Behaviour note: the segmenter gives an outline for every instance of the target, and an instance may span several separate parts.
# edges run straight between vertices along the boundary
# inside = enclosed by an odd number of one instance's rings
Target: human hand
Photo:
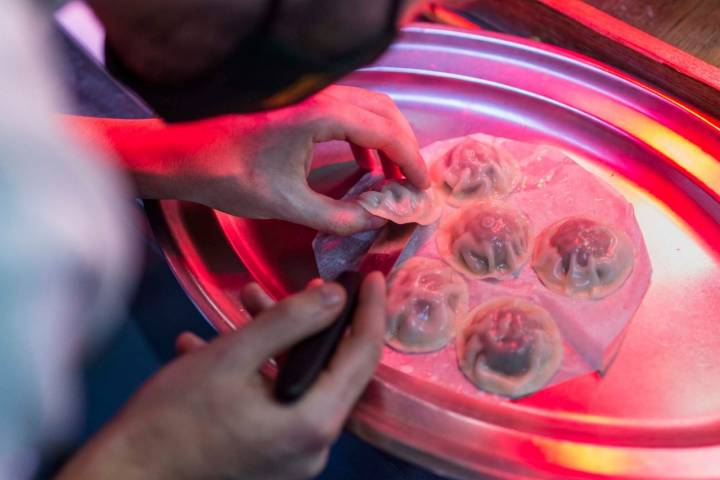
[[[429,188],[429,177],[416,140],[408,123],[388,96],[356,88],[335,86],[293,107],[259,114],[231,116],[179,126],[176,135],[201,145],[180,148],[188,158],[178,163],[173,178],[176,197],[194,201],[238,216],[267,219],[280,219],[304,225],[325,232],[345,235],[359,231],[378,227],[384,222],[368,213],[356,203],[335,200],[317,193],[310,188],[307,181],[315,144],[332,140],[345,140],[356,146],[378,150],[385,158],[399,166],[408,179],[419,188]]]
[[[371,377],[378,361],[383,342],[385,285],[381,274],[375,273],[367,277],[360,291],[359,303],[351,328],[328,367],[301,400],[289,406],[276,403],[273,398],[271,382],[258,373],[259,367],[272,357],[330,324],[340,312],[345,301],[345,291],[336,284],[314,283],[303,292],[275,304],[253,283],[243,291],[243,303],[256,318],[243,328],[207,344],[193,335],[185,334],[178,339],[178,348],[187,353],[165,368],[145,385],[119,416],[73,458],[58,479],[174,479],[295,479],[312,477],[324,468],[331,444],[339,434],[347,416]]]
[[[132,179],[138,196],[150,199],[174,199],[194,201],[234,215],[262,219],[279,219],[308,226],[324,232],[344,235],[381,226],[385,221],[369,214],[355,202],[337,201],[312,190],[306,181],[311,167],[314,144],[334,140],[348,141],[356,153],[376,149],[386,163],[397,166],[414,185],[422,189],[430,187],[429,175],[410,125],[387,95],[351,87],[334,86],[295,106],[251,115],[231,115],[191,123],[167,125],[158,120],[121,120],[66,116],[62,118],[71,133],[81,142],[110,152]]]

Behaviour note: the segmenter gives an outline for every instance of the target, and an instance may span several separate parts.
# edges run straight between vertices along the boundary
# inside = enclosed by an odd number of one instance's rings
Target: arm
[[[342,341],[330,364],[309,392],[294,405],[281,405],[272,400],[271,382],[261,377],[256,370],[270,357],[274,357],[300,340],[326,327],[339,313],[345,301],[344,290],[337,285],[314,282],[306,291],[275,304],[254,284],[243,291],[243,303],[256,318],[248,325],[208,344],[189,334],[179,337],[178,346],[185,354],[162,370],[132,399],[121,414],[84,447],[65,467],[57,480],[73,479],[174,480],[210,478],[279,479],[312,478],[320,472],[326,463],[330,447],[340,432],[349,413],[373,374],[381,353],[384,330],[385,283],[381,274],[368,275],[360,291],[359,302],[351,329]]]
[[[109,333],[114,319],[121,315],[125,300],[130,296],[136,265],[135,235],[126,228],[133,218],[122,176],[102,167],[97,159],[65,138],[54,121],[53,112],[60,108],[57,74],[47,67],[53,63],[47,60],[51,42],[46,40],[42,13],[33,8],[35,2],[12,0],[3,2],[0,18],[0,166],[0,312],[0,446],[0,478],[31,478],[36,462],[26,460],[41,458],[40,447],[72,435],[76,402],[80,401],[78,361],[85,351]]]
[[[174,180],[178,178],[183,165],[187,163],[192,156],[197,154],[198,145],[178,134],[174,129],[166,127],[162,121],[157,119],[125,120],[66,115],[62,117],[62,122],[79,141],[109,154],[130,177],[138,197],[152,199],[177,198],[181,189]]]
[[[315,144],[332,140],[343,140],[364,148],[376,149],[399,166],[408,179],[421,188],[429,187],[429,177],[412,129],[388,96],[350,87],[332,87],[293,107],[258,114],[228,116],[185,124],[166,125],[157,120],[113,120],[66,117],[67,126],[85,139],[115,153],[117,159],[133,180],[139,196],[146,198],[169,198],[194,201],[238,216],[279,219],[301,224],[323,231],[346,234],[375,227],[379,221],[354,202],[337,201],[313,191],[307,184]]]

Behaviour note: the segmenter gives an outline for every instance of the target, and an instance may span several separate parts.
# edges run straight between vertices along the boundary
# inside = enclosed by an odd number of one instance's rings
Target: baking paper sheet
[[[551,313],[563,335],[565,346],[565,354],[561,368],[546,387],[592,371],[604,372],[610,365],[620,345],[624,332],[649,286],[651,271],[649,257],[631,204],[611,187],[581,167],[563,152],[555,147],[529,144],[476,133],[474,139],[491,143],[497,142],[513,154],[524,174],[520,187],[503,201],[527,213],[531,223],[531,244],[544,228],[563,218],[580,215],[618,226],[630,236],[636,253],[633,270],[626,282],[615,292],[600,300],[574,299],[551,291],[542,284],[529,264],[525,265],[517,277],[501,281],[483,281],[464,274],[470,289],[470,308],[496,297],[509,295],[528,299],[542,306]],[[454,391],[474,395],[479,392],[458,369],[454,341],[442,350],[428,354],[405,354],[386,347],[382,359],[383,363],[404,373]],[[353,268],[371,244],[378,232],[364,232],[347,238],[319,235],[313,244],[319,271],[323,278],[332,279],[345,269]],[[419,228],[397,263],[414,255],[439,258],[433,235],[439,223]],[[422,150],[423,156],[429,163],[441,157],[465,137],[436,142]],[[352,198],[382,182],[382,174],[369,172],[348,193],[346,198]],[[440,221],[456,209],[446,206]]]

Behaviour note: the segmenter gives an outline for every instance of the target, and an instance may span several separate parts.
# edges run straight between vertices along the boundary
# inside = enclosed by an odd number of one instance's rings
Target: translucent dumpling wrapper
[[[621,350],[634,314],[641,304],[652,277],[652,265],[631,200],[640,195],[633,184],[613,171],[592,167],[601,163],[548,145],[535,145],[483,134],[474,134],[470,137],[484,143],[496,145],[511,153],[522,172],[520,183],[510,194],[500,199],[490,199],[527,214],[531,229],[528,256],[532,256],[540,232],[565,219],[572,218],[596,219],[625,233],[631,240],[634,252],[633,268],[627,279],[613,293],[591,301],[556,293],[543,284],[535,270],[524,267],[515,275],[492,281],[460,271],[468,285],[470,310],[499,298],[521,298],[539,306],[549,314],[562,334],[564,347],[561,367],[542,389],[594,371],[605,373]],[[458,366],[457,350],[452,340],[445,348],[422,354],[407,354],[387,345],[383,352],[382,365],[411,378],[415,385],[427,385],[450,394],[475,398],[488,394],[472,384]],[[348,237],[320,235],[313,245],[322,278],[334,278],[342,271],[355,268],[376,237],[375,232],[362,232]],[[447,257],[439,251],[437,238],[447,221],[461,210],[446,205],[439,221],[419,228],[403,253],[403,258],[419,257],[432,258],[445,262]],[[422,156],[431,166],[468,137],[441,140],[422,149]],[[381,174],[371,173],[357,183],[345,199],[352,200],[369,189],[378,190],[385,180]]]
[[[482,278],[502,279],[517,274],[530,256],[530,224],[525,214],[519,210],[501,202],[488,200],[466,206],[443,221],[437,233],[437,249],[441,257],[457,270]]]
[[[457,322],[468,312],[468,287],[462,276],[440,260],[427,258],[415,257],[409,259],[393,272],[388,282],[386,342],[395,349],[405,352],[427,352],[437,350],[443,347],[455,336]]]
[[[563,342],[557,326],[548,312],[536,304],[517,298],[506,297],[492,300],[475,308],[467,317],[457,339],[457,352],[460,369],[475,386],[485,391],[513,398],[522,397],[538,390],[548,383],[558,370],[562,362],[563,352]]]
[[[442,212],[442,201],[433,189],[423,190],[418,189],[406,181],[389,181],[383,185],[381,191],[367,191],[361,194],[357,199],[360,205],[371,214],[388,220],[396,224],[416,223],[423,225],[428,225],[438,220]]]
[[[548,227],[541,233],[536,246],[533,259],[533,267],[543,284],[553,291],[572,297],[598,299],[606,296],[617,290],[629,276],[632,270],[634,261],[634,251],[632,242],[626,233],[616,227],[600,223],[589,218],[575,217],[562,220]]]
[[[504,197],[513,191],[519,183],[522,175],[512,155],[502,146],[496,143],[483,142],[469,136],[441,157],[432,165],[431,172],[434,183],[439,189],[447,195],[447,203],[454,206],[460,206],[469,202],[497,197]]]

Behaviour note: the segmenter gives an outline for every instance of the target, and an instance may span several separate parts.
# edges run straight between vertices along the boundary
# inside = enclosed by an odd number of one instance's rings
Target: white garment
[[[109,169],[110,162],[73,144],[65,135],[54,113],[62,100],[51,69],[44,14],[34,10],[26,0],[0,0],[0,479],[23,480],[31,475],[39,447],[66,436],[75,422],[78,404],[79,357],[89,347],[89,343],[100,338],[122,311],[135,273],[135,247],[131,237],[132,225],[131,196],[120,174]]]

